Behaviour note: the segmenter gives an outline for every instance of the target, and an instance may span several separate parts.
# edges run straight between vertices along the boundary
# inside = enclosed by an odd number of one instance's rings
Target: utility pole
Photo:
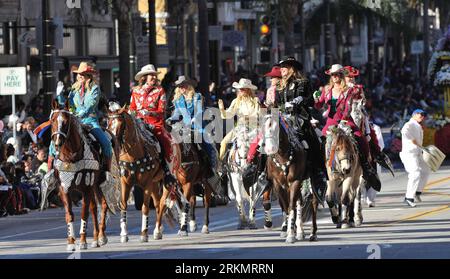
[[[55,91],[56,84],[54,76],[54,29],[52,20],[49,14],[49,0],[41,0],[42,6],[42,38],[43,42],[42,47],[42,68],[43,88],[45,97],[44,97],[46,105],[44,107],[44,113],[49,113],[51,100]]]
[[[207,107],[211,103],[209,89],[209,37],[208,30],[209,26],[208,21],[208,11],[207,7],[206,0],[198,0],[199,26],[198,25],[199,35],[199,44],[200,60],[199,58],[200,66],[200,77],[199,90],[205,97]]]
[[[328,68],[332,63],[332,56],[331,47],[332,43],[331,39],[331,32],[330,13],[330,0],[325,0],[326,10],[326,22],[324,30],[325,34],[325,64]]]
[[[424,50],[423,57],[422,70],[423,68],[422,73],[426,73],[426,68],[428,65],[430,55],[429,52],[429,26],[430,28],[428,11],[429,9],[429,0],[424,0],[423,12],[424,12],[423,22],[424,30],[423,29],[424,37],[423,35],[424,43]]]
[[[149,29],[149,63],[155,65],[155,67],[157,67],[157,63],[156,54],[157,50],[156,43],[156,19],[155,4],[155,0],[148,0],[148,7]]]

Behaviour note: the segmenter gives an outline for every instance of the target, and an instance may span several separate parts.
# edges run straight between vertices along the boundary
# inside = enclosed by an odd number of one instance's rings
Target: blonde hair
[[[343,92],[346,91],[347,87],[348,87],[343,74],[339,74],[340,78],[340,85]],[[330,77],[329,82],[327,86],[327,89],[332,88],[333,88],[335,84],[332,79],[330,75]]]
[[[295,67],[290,66],[286,66],[287,69],[288,67],[288,74],[284,77],[281,78],[279,84],[278,89],[283,90],[281,89],[285,89],[291,78],[292,77],[295,79],[305,79],[303,75],[298,71],[293,68]]]
[[[185,98],[189,100],[192,99],[195,93],[195,90],[193,86],[189,84],[186,89],[187,96]],[[173,99],[173,103],[174,102],[180,98],[183,94],[180,87],[176,87],[174,92],[175,92]]]
[[[255,92],[252,90],[248,88],[242,88],[244,89],[239,89],[238,95],[236,99],[236,106],[239,107],[242,102],[249,103],[254,107],[256,107],[258,102],[258,100],[255,95]],[[240,92],[242,91],[243,93]]]
[[[96,77],[92,74],[88,73],[82,74],[88,77],[86,78],[88,79],[85,83],[85,89],[89,91],[93,88],[94,85],[98,85],[98,81]],[[72,86],[72,90],[77,91],[79,91],[80,90],[82,86],[81,82],[80,82],[77,80]]]

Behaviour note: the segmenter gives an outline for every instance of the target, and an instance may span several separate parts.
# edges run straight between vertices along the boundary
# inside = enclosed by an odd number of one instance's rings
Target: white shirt
[[[411,140],[415,140],[418,145],[422,146],[423,142],[423,130],[420,124],[415,120],[411,118],[403,127],[401,131],[402,137],[402,152],[405,153],[420,153],[421,149],[416,145]]]

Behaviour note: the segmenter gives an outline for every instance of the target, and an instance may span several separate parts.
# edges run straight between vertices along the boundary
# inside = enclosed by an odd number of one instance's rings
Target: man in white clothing
[[[408,181],[405,199],[405,203],[412,207],[415,207],[414,198],[420,202],[420,195],[427,182],[429,176],[430,170],[428,166],[422,158],[423,130],[421,125],[427,113],[421,109],[414,110],[411,118],[403,127],[401,131],[402,137],[402,150],[400,153],[400,158],[405,167],[405,169],[408,173]]]

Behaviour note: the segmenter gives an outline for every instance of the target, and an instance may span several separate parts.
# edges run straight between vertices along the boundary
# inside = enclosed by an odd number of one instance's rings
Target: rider
[[[203,122],[203,99],[201,94],[196,92],[195,91],[196,82],[184,76],[179,76],[177,81],[175,81],[175,94],[173,100],[175,108],[172,116],[165,121],[170,124],[173,122],[179,121],[181,117],[183,122],[186,127],[192,127],[193,131],[204,135]],[[201,144],[200,154],[204,158],[206,162],[210,162],[210,174],[213,174],[216,167],[216,162],[217,162],[215,149],[212,144],[203,138]],[[207,154],[202,151],[205,150]]]
[[[362,112],[364,115],[362,123],[360,129],[365,132],[365,136],[369,142],[370,151],[372,155],[373,154],[375,161],[385,168],[393,172],[392,165],[389,159],[385,153],[381,150],[379,146],[378,141],[375,130],[373,126],[369,121],[369,117],[367,112],[364,107]],[[361,100],[365,106],[366,101],[363,86],[359,84],[356,84],[355,79],[359,74],[359,70],[351,66],[345,66],[345,80],[348,87],[352,89],[353,100]]]
[[[346,83],[344,78],[345,70],[341,64],[335,64],[324,73],[331,76],[329,84],[323,88],[321,92],[317,90],[314,94],[315,105],[316,109],[321,109],[325,103],[328,104],[327,115],[327,121],[322,131],[323,136],[326,137],[328,128],[331,126],[338,126],[341,121],[345,121],[347,125],[351,128],[359,147],[360,152],[358,152],[363,170],[363,177],[366,181],[370,181],[370,185],[374,185],[374,189],[381,184],[375,171],[368,161],[369,153],[369,146],[366,138],[361,131],[356,125],[350,114],[351,110],[350,101],[352,97],[353,88],[349,88]]]
[[[255,95],[256,86],[252,84],[251,80],[242,78],[238,81],[240,83],[234,82],[231,87],[238,89],[237,98],[234,99],[227,110],[225,110],[223,102],[220,98],[218,103],[221,114],[222,119],[228,119],[232,118],[236,115],[238,116],[237,125],[243,125],[248,126],[254,123],[255,127],[249,127],[252,128],[256,128],[257,124],[259,109],[260,111],[259,99]],[[235,134],[234,129],[228,133],[221,142],[219,159],[222,161],[224,158],[226,151],[227,144],[234,138]]]
[[[92,65],[86,62],[81,62],[77,70],[72,72],[77,73],[77,81],[72,86],[68,98],[70,109],[80,120],[82,124],[87,125],[91,127],[90,133],[94,136],[101,145],[103,161],[104,165],[103,169],[106,173],[106,178],[107,180],[111,179],[111,174],[112,146],[110,141],[103,130],[100,128],[98,117],[98,105],[101,95],[100,89],[94,76],[97,72]],[[56,153],[54,145],[52,140],[50,148],[49,170],[51,167],[51,163]],[[66,99],[60,95],[58,101],[60,105],[64,105]]]
[[[321,202],[323,200],[327,189],[324,152],[320,140],[311,124],[311,110],[314,104],[311,91],[309,80],[301,74],[302,64],[292,57],[289,57],[284,60],[280,61],[279,65],[281,69],[282,78],[280,85],[277,89],[276,100],[276,104],[282,112],[286,112],[291,109],[296,118],[302,120],[303,123],[297,133],[299,133],[300,141],[305,140],[310,150],[307,152],[308,156],[308,161],[312,163],[312,172],[311,176],[312,184],[312,189]]]
[[[135,75],[135,80],[139,82],[138,86],[134,87],[132,91],[129,110],[134,113],[138,119],[142,119],[145,123],[149,125],[153,133],[160,143],[162,148],[161,157],[162,167],[165,174],[164,183],[167,185],[173,185],[176,181],[169,168],[169,162],[171,161],[172,153],[171,139],[170,135],[166,130],[164,126],[164,118],[166,102],[166,95],[164,89],[159,84],[157,77],[159,73],[151,63],[141,68],[142,69]]]

